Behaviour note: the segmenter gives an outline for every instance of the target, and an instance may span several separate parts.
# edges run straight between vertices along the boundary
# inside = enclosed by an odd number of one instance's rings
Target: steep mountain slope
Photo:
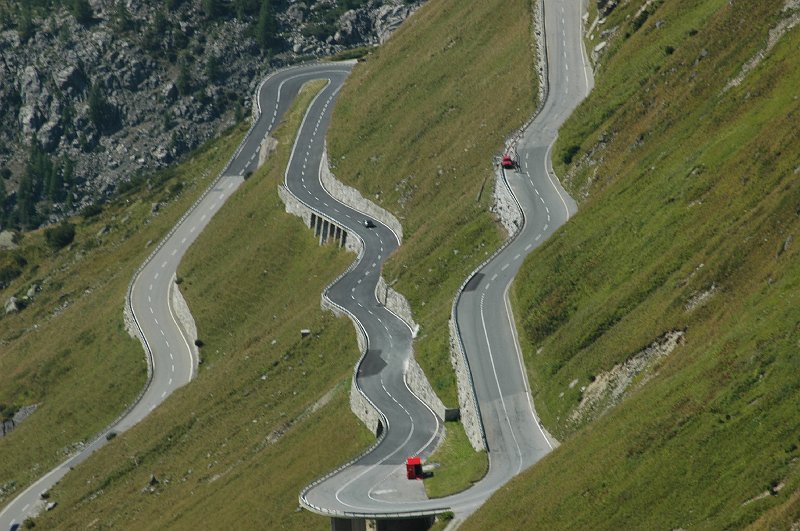
[[[276,192],[291,150],[293,135],[312,96],[320,85],[298,97],[298,104],[287,112],[285,125],[275,133],[280,145],[271,162],[252,175],[218,212],[190,250],[180,267],[181,287],[196,318],[202,341],[203,364],[195,381],[177,391],[142,422],[120,436],[66,476],[50,495],[60,506],[36,519],[42,527],[119,526],[130,528],[274,528],[283,526],[303,529],[324,527],[330,524],[308,512],[297,512],[297,494],[302,486],[362,449],[372,438],[348,411],[347,392],[353,365],[358,357],[352,324],[319,309],[319,293],[352,259],[352,255],[332,246],[320,247],[312,232],[286,213]],[[305,338],[299,332],[306,328],[312,332]]]
[[[451,408],[457,405],[455,380],[449,358],[447,324],[454,295],[467,274],[498,247],[504,236],[492,210],[492,158],[502,150],[504,138],[526,121],[534,111],[537,95],[533,47],[532,5],[529,0],[475,2],[468,6],[456,0],[431,2],[398,31],[396,35],[353,72],[336,107],[329,139],[331,156],[337,176],[395,214],[403,225],[404,242],[386,264],[383,277],[408,299],[422,330],[415,344],[418,359],[442,400]]]
[[[559,171],[573,195],[581,200],[580,213],[528,261],[516,281],[513,296],[534,398],[545,425],[564,442],[559,449],[495,496],[474,518],[467,528],[713,528],[775,525],[785,528],[799,520],[800,379],[798,373],[800,270],[795,239],[800,229],[800,138],[797,128],[800,104],[798,59],[800,8],[796,1],[732,2],[721,0],[687,0],[671,2],[600,3],[606,17],[590,41],[599,63],[595,90],[564,127],[555,150]]]
[[[66,477],[51,497],[59,500],[59,510],[42,516],[41,526],[82,523],[87,510],[95,514],[99,524],[205,525],[272,521],[291,527],[327,526],[327,521],[309,514],[294,515],[297,494],[304,484],[353,455],[367,440],[338,393],[323,412],[313,405],[351,373],[356,347],[350,324],[317,313],[320,288],[353,257],[315,248],[313,236],[296,221],[276,213],[275,174],[252,176],[242,194],[257,193],[250,203],[233,206],[210,236],[212,244],[224,239],[228,256],[206,261],[200,254],[184,280],[203,340],[205,362],[197,382],[174,394],[154,417],[122,436]],[[353,115],[384,100],[389,105],[386,122],[373,113],[358,117],[357,125],[375,125],[378,134],[366,136],[361,129],[351,148],[376,151],[395,141],[399,153],[417,149],[426,154],[400,172],[417,172],[431,190],[442,187],[431,202],[421,193],[403,215],[416,220],[406,228],[410,244],[415,233],[414,256],[427,255],[430,260],[406,279],[422,278],[432,294],[427,305],[420,302],[415,308],[437,309],[437,324],[423,329],[441,367],[437,374],[456,403],[447,351],[447,319],[453,294],[465,275],[493,249],[503,236],[489,210],[491,156],[500,149],[503,137],[529,117],[535,104],[531,43],[531,4],[527,1],[482,3],[469,10],[460,2],[439,0],[426,5],[411,25],[391,39],[392,56],[380,49],[357,68],[360,88],[341,95],[337,106],[347,104]],[[278,385],[270,372],[273,362],[284,368],[286,354],[299,363],[280,375],[307,370],[315,380]],[[286,291],[279,285],[261,286],[272,273],[291,272],[304,279],[303,290]],[[305,350],[289,347],[312,316],[322,336]],[[267,217],[269,240],[256,245],[248,231],[235,230],[244,214],[246,227]],[[273,269],[247,268],[255,248],[267,259],[285,260]],[[287,331],[274,346],[261,324],[285,321]],[[384,73],[403,74],[402,100],[392,100],[394,79]],[[384,135],[400,117],[405,123],[399,143]],[[258,323],[232,318],[254,303]],[[378,175],[388,190],[403,176],[381,170]],[[316,366],[318,354],[331,352],[317,372],[298,367]],[[151,492],[142,492],[153,472],[161,483]],[[338,166],[360,153],[336,152]],[[281,174],[286,155],[277,153],[273,170]],[[419,223],[435,214],[428,238]],[[428,55],[425,67],[414,72],[414,58]],[[259,287],[251,290],[230,282],[246,279]],[[453,247],[437,244],[456,232]],[[333,127],[346,127],[349,120],[343,113]],[[445,210],[437,206],[451,203],[454,192],[458,207]],[[262,407],[270,416],[251,423]],[[489,16],[502,9],[508,18]],[[435,278],[423,273],[436,266]],[[433,111],[441,114],[435,123],[430,120]]]
[[[416,7],[416,2],[363,0],[292,2],[281,0],[147,0],[139,2],[111,0],[0,0],[0,226],[30,229],[75,212],[89,203],[102,201],[137,177],[170,165],[247,115],[255,85],[269,68],[306,58],[330,55],[354,46],[379,43]]]
[[[37,405],[37,410],[0,441],[0,505],[4,505],[32,481],[63,460],[66,455],[111,422],[136,397],[146,380],[146,366],[141,344],[127,335],[121,309],[132,274],[151,251],[153,243],[169,230],[224,165],[245,131],[235,128],[194,154],[192,160],[176,168],[151,176],[114,202],[67,221],[75,230],[74,239],[60,250],[47,243],[47,229],[16,235],[17,248],[0,250],[4,272],[8,260],[17,268],[0,293],[6,306],[0,318],[0,398],[5,410]],[[5,302],[17,300],[12,311]]]

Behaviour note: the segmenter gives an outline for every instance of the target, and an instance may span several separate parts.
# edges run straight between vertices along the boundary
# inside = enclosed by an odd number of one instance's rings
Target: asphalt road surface
[[[404,478],[403,458],[413,455],[427,455],[432,446],[419,446],[427,437],[421,436],[418,443],[398,446],[396,441],[416,435],[416,431],[430,427],[425,416],[410,415],[418,425],[402,426],[400,436],[381,443],[375,451],[301,493],[300,504],[322,515],[395,517],[434,513],[448,508],[462,518],[475,510],[498,488],[552,450],[552,445],[540,428],[533,407],[507,298],[507,290],[525,256],[543,242],[576,211],[575,203],[560,186],[550,166],[549,155],[559,127],[590,90],[593,82],[582,44],[582,16],[586,4],[572,0],[545,0],[545,20],[550,92],[542,110],[525,132],[517,147],[521,163],[520,171],[507,174],[507,179],[525,215],[524,226],[516,238],[469,282],[456,307],[457,320],[472,374],[489,450],[490,469],[486,477],[464,493],[429,501]],[[381,410],[390,405],[391,399],[366,391]],[[382,384],[401,377],[393,369],[380,372]],[[367,357],[365,364],[390,364],[396,354],[390,354],[386,360]],[[374,274],[361,266],[372,259],[363,259],[360,265],[360,275]],[[354,288],[351,279],[343,289],[333,289],[338,293]],[[388,415],[391,435],[395,433],[394,417]],[[381,343],[374,340],[372,348],[382,349]],[[367,297],[371,294],[375,284],[369,283]],[[397,398],[403,406],[414,402]],[[400,336],[389,335],[389,340],[397,342]],[[374,245],[371,239],[366,242],[368,250]],[[386,239],[379,235],[381,247]],[[378,311],[373,301],[370,310]],[[361,292],[355,287],[358,301]],[[336,211],[332,217],[342,219]]]
[[[591,88],[592,78],[581,44],[583,3],[570,0],[545,0],[546,37],[548,49],[550,94],[544,107],[517,146],[522,171],[506,176],[526,216],[521,234],[469,282],[457,305],[457,319],[472,373],[489,449],[490,470],[484,479],[463,493],[437,500],[427,500],[419,482],[404,480],[404,460],[411,455],[429,456],[442,432],[442,422],[406,387],[403,375],[413,339],[407,325],[377,302],[374,292],[382,263],[399,244],[395,233],[379,223],[369,229],[363,225],[364,215],[330,198],[318,179],[324,140],[336,96],[351,69],[353,63],[326,63],[300,66],[275,73],[262,82],[258,94],[261,116],[221,177],[160,246],[133,281],[131,306],[152,354],[154,370],[151,385],[130,412],[108,430],[121,432],[138,422],[179,387],[191,381],[198,363],[169,303],[176,267],[188,247],[248,172],[255,169],[261,144],[285,111],[304,82],[314,79],[329,79],[329,83],[313,101],[301,125],[286,172],[286,185],[301,201],[339,223],[365,242],[361,258],[325,295],[357,319],[369,340],[368,352],[358,369],[358,384],[384,415],[384,435],[370,453],[303,491],[300,503],[319,514],[374,517],[425,514],[451,510],[464,517],[478,507],[499,487],[550,451],[552,447],[537,424],[505,294],[525,255],[549,237],[575,210],[575,204],[556,181],[549,164],[549,152],[561,123]],[[41,506],[40,494],[106,442],[107,431],[23,492],[0,513],[0,530],[20,521]]]
[[[171,289],[176,289],[174,282],[176,269],[183,255],[224,202],[239,186],[247,173],[256,169],[261,146],[267,134],[277,125],[302,85],[307,81],[333,75],[343,79],[352,67],[352,63],[325,63],[306,65],[279,71],[267,77],[259,87],[258,94],[261,115],[217,181],[164,240],[134,278],[131,293],[131,308],[148,346],[153,365],[152,380],[140,399],[124,416],[76,453],[34,483],[8,504],[0,513],[0,529],[6,529],[41,510],[44,504],[39,494],[48,490],[73,467],[82,462],[107,443],[106,435],[110,432],[121,433],[140,421],[177,389],[190,381],[196,373],[197,361],[188,339],[179,325],[170,302]]]

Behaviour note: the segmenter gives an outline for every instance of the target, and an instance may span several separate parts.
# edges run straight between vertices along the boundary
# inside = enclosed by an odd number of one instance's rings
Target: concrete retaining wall
[[[278,141],[270,135],[266,136],[261,145],[259,152],[258,167],[261,167],[271,156],[276,150],[278,145]]]
[[[139,340],[145,353],[150,353],[149,349],[144,339],[139,330],[132,312],[131,306],[126,302],[123,309],[123,315],[125,327],[126,330],[131,337]],[[153,367],[149,355],[145,357],[148,359],[147,368],[147,381],[149,382],[152,377]],[[143,394],[147,387],[141,392]]]
[[[381,415],[373,405],[360,390],[356,380],[356,371],[354,371],[351,387],[350,398],[351,411],[363,422],[370,431],[377,434],[381,419]],[[301,202],[282,185],[279,185],[278,190],[279,196],[285,205],[286,212],[300,217],[307,226],[311,225],[311,214],[320,215]],[[321,293],[321,305],[322,309],[331,311],[336,315],[350,318],[355,328],[358,348],[363,358],[367,348],[367,340],[359,323],[348,313],[326,297],[327,288]],[[362,240],[354,235],[346,240],[345,248],[360,256],[363,245]]]
[[[419,330],[419,326],[413,319],[412,311],[409,303],[407,299],[388,285],[381,275],[376,286],[375,293],[377,300],[407,324],[412,331],[412,337],[416,337]]]
[[[372,433],[378,435],[378,429],[380,425],[381,416],[371,402],[368,401],[363,393],[359,389],[354,381],[352,382],[350,396],[350,404],[351,410],[365,425]]]
[[[490,210],[495,213],[506,230],[509,236],[516,234],[521,229],[523,222],[523,218],[522,213],[511,191],[503,174],[503,169],[499,167],[495,169],[495,179],[493,195],[493,204]]]
[[[422,369],[416,360],[412,349],[405,369],[404,376],[407,387],[416,395],[442,419],[447,419],[447,410],[442,402],[436,394],[429,382]]]
[[[402,243],[402,227],[399,221],[389,212],[362,196],[358,190],[345,185],[338,180],[330,169],[326,147],[321,161],[320,180],[325,188],[334,198],[350,207],[363,212],[367,215],[391,228]],[[415,358],[412,345],[412,351],[409,355],[409,360],[405,368],[405,381],[410,390],[416,395],[432,410],[442,419],[455,417],[455,412],[449,412],[436,394]],[[410,304],[405,297],[388,285],[382,275],[378,280],[375,291],[376,299],[408,325],[412,332],[412,337],[416,337],[420,327],[414,320]]]
[[[285,206],[285,211],[290,214],[300,217],[308,228],[311,226],[311,216],[313,212],[312,210],[302,203],[290,192],[286,189],[284,185],[278,185],[278,194]]]
[[[199,350],[195,343],[198,338],[198,334],[196,325],[190,310],[177,284],[173,281],[171,287],[171,307],[173,314],[177,320],[185,336],[193,357],[193,371],[197,370],[199,360],[200,360]]]
[[[471,445],[476,451],[487,450],[486,446],[483,427],[467,360],[465,354],[461,348],[461,342],[457,337],[455,323],[452,318],[449,322],[451,363],[454,368],[456,376],[460,414],[461,421]]]
[[[400,222],[390,213],[369,200],[363,197],[359,191],[340,182],[331,171],[327,151],[327,146],[325,146],[322,157],[320,172],[320,180],[323,186],[332,197],[354,209],[359,211],[389,227],[397,236],[400,243],[402,243],[403,232]]]

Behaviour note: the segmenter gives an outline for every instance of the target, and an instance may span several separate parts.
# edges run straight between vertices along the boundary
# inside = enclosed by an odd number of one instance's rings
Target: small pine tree
[[[254,16],[258,14],[260,8],[260,4],[259,0],[235,0],[235,13],[237,18],[243,19],[249,16]]]
[[[202,4],[205,15],[208,20],[214,20],[219,17],[223,14],[223,8],[222,4],[220,0],[203,0]]]
[[[166,7],[171,11],[173,11],[179,8],[184,2],[184,0],[166,0]]]
[[[126,0],[118,0],[117,5],[113,19],[115,28],[118,32],[123,33],[132,30],[134,26],[133,21],[126,5]]]
[[[23,2],[17,26],[17,30],[20,40],[24,45],[33,35],[35,31],[35,25],[33,21],[33,17],[30,6]]]
[[[6,209],[7,195],[4,182],[0,180],[0,230],[5,227],[6,217]]]
[[[89,117],[99,132],[104,133],[113,130],[119,123],[120,119],[118,111],[113,105],[109,103],[105,96],[102,88],[99,83],[95,83],[91,87],[89,91],[88,103],[89,107]]]
[[[71,5],[71,10],[73,15],[78,23],[85,25],[91,22],[93,18],[93,12],[88,0],[72,0]]]
[[[75,233],[75,225],[67,222],[62,222],[59,226],[45,229],[44,234],[46,240],[49,246],[55,251],[67,246],[74,241]]]
[[[272,48],[277,42],[277,21],[270,0],[262,0],[258,20],[256,26],[256,38],[262,50],[267,50]]]
[[[222,75],[222,72],[219,59],[214,55],[210,55],[206,64],[206,73],[210,81],[215,82],[219,80]]]
[[[176,81],[176,87],[181,95],[186,95],[192,92],[192,80],[188,62],[184,57],[180,64],[178,77]]]

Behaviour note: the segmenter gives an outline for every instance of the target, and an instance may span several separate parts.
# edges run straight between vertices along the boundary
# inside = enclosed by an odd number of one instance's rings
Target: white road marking
[[[150,284],[149,286],[149,290],[152,291],[153,287],[153,284]]]
[[[154,314],[154,312],[152,307],[149,307],[149,310],[151,314]]]
[[[518,260],[520,258],[520,254],[517,254],[514,258],[514,260]]]
[[[505,271],[509,266],[511,264],[507,263],[505,265],[501,267],[501,271]]]
[[[174,372],[175,368],[174,364],[172,364],[171,368],[172,372]]]
[[[181,243],[184,244],[187,240],[187,239],[185,236],[183,239],[182,237]]]
[[[149,294],[147,298],[148,299],[148,303],[152,302],[151,301],[151,297]]]
[[[491,280],[492,281],[496,280],[498,276],[499,275],[495,273],[492,277]]]
[[[161,268],[165,268],[165,266],[166,266],[168,262],[166,261],[164,261],[161,266]]]
[[[201,221],[204,221],[206,218],[207,217],[206,214],[203,214],[201,217]]]
[[[171,254],[171,256],[175,256],[177,252],[177,247],[175,250],[174,248]]]
[[[535,241],[539,241],[541,239],[542,235],[543,234],[538,234],[535,239]]]
[[[493,356],[487,329],[483,307],[484,307],[485,294],[483,294],[481,298],[481,311],[480,311],[483,330],[490,361],[494,375],[502,407],[505,414],[505,418],[506,420],[519,455],[519,466],[517,472],[521,471],[522,461],[522,452],[513,429],[506,406],[503,394]]]
[[[172,385],[173,379],[174,378],[170,378],[168,382],[168,385]]]
[[[525,248],[525,251],[527,251],[531,249],[532,248],[532,244],[528,244]]]
[[[154,280],[158,279],[159,274],[157,271],[154,275]]]
[[[549,226],[549,224],[545,224],[545,225],[543,229],[544,231],[548,230]]]
[[[196,226],[193,226],[192,228],[191,226],[190,233],[194,233],[196,229]]]

